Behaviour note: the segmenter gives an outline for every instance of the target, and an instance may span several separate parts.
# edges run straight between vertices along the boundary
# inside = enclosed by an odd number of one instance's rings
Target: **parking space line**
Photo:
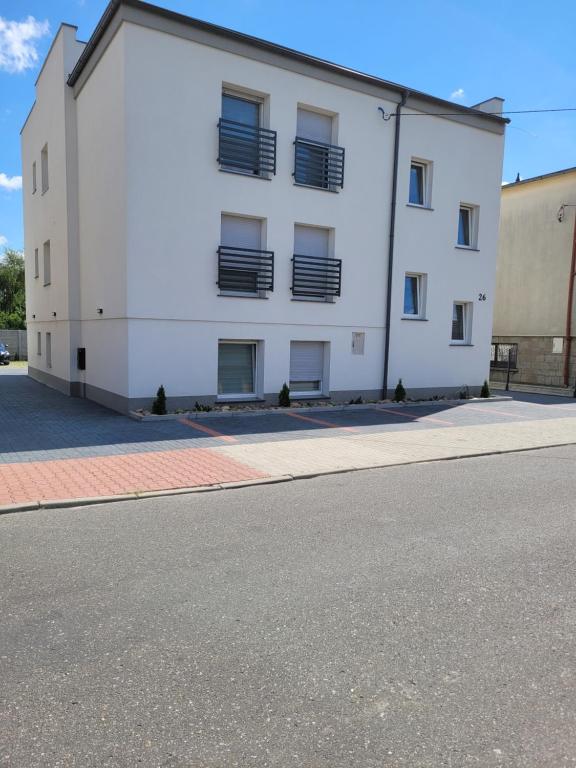
[[[316,418],[292,412],[286,411],[286,415],[305,421],[327,427],[353,432],[357,432],[360,430],[358,428],[354,427],[338,425],[338,424],[321,419]]]
[[[510,417],[517,418],[525,420],[530,420],[530,416],[526,415],[522,415],[505,411],[502,411],[498,409],[492,409],[481,406],[475,403],[468,406],[474,410],[478,410],[487,413],[504,417]],[[471,409],[468,413],[472,413]]]
[[[454,426],[454,422],[448,420],[426,415],[424,416],[416,415],[404,412],[404,409],[390,409],[378,406],[377,406],[372,410],[381,411],[395,415],[402,416],[409,419],[419,421],[424,421],[424,420],[438,423],[450,426]]]
[[[195,421],[180,418],[179,423],[202,432],[211,436],[222,440],[226,442],[235,443],[239,441],[236,437],[224,434],[208,427]]]

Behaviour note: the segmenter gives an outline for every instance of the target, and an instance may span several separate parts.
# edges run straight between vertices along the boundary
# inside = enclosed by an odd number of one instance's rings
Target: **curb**
[[[38,511],[43,509],[70,508],[124,501],[133,501],[181,495],[247,488],[256,486],[276,484],[300,480],[308,480],[323,476],[344,474],[420,464],[426,464],[517,453],[521,453],[576,445],[576,441],[572,442],[506,450],[495,450],[477,453],[457,454],[450,456],[382,464],[365,467],[350,467],[293,475],[282,475],[265,477],[260,479],[230,482],[211,485],[132,493],[108,496],[55,500],[45,500],[0,506],[0,516],[19,512]]]
[[[322,413],[326,414],[338,412],[364,410],[377,408],[382,405],[388,408],[405,408],[439,406],[452,406],[468,404],[508,401],[514,399],[510,396],[496,395],[489,398],[477,398],[442,400],[431,400],[397,403],[390,401],[378,401],[373,403],[351,404],[346,404],[331,406],[313,406],[286,408],[263,408],[243,410],[218,411],[202,412],[187,411],[177,414],[156,415],[150,414],[145,415],[134,411],[129,412],[129,418],[141,422],[175,421],[180,419],[199,420],[217,418],[242,417],[249,417],[267,415],[283,415],[291,411],[298,413]]]

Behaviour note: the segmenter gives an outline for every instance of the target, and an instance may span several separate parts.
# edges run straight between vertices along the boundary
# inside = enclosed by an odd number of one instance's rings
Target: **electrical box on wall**
[[[78,370],[85,370],[86,366],[86,348],[77,348],[77,366]]]

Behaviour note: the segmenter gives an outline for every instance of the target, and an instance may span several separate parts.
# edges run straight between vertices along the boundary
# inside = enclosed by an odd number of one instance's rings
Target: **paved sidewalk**
[[[223,415],[200,421],[136,422],[87,401],[66,397],[23,376],[0,377],[0,506],[136,494],[282,478],[294,478],[326,473],[521,450],[576,443],[576,402],[562,398],[542,397],[532,394],[517,394],[514,401],[470,403],[439,402],[395,408],[383,404],[368,409],[298,413],[292,410],[257,416]]]

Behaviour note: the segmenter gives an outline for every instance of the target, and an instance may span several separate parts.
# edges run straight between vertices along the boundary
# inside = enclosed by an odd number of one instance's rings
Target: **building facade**
[[[377,398],[402,379],[411,397],[478,388],[488,376],[504,132],[500,98],[468,109],[272,44],[132,0],[113,0],[86,46],[76,40],[74,27],[62,25],[38,79],[36,101],[22,131],[30,376],[70,394],[85,396],[121,411],[147,406],[162,383],[173,407],[189,407],[197,401],[274,400],[285,381],[294,397]]]
[[[574,274],[576,266],[576,167],[506,185],[502,189],[501,219],[495,302],[491,375],[494,380],[504,380],[507,375],[508,355],[510,351],[511,380],[516,382],[552,386],[574,386],[576,375],[576,346],[573,342],[574,330]]]

